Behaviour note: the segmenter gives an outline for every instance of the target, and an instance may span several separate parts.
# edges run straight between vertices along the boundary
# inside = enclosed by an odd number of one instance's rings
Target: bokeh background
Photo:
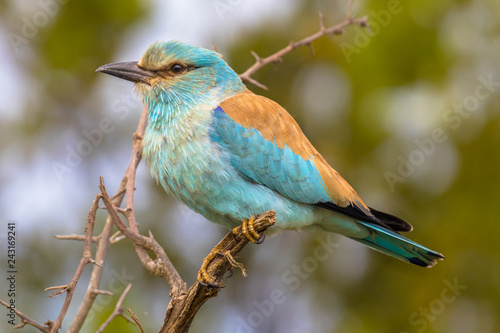
[[[306,47],[287,55],[279,66],[263,68],[254,77],[270,88],[268,92],[249,85],[254,92],[270,97],[285,107],[295,118],[311,141],[370,205],[405,218],[415,226],[410,238],[442,253],[448,258],[431,269],[422,269],[379,254],[343,237],[319,233],[287,232],[268,239],[263,245],[246,247],[240,258],[250,275],[246,279],[236,272],[218,298],[208,301],[194,321],[191,332],[482,332],[500,332],[500,251],[497,244],[500,227],[498,214],[500,174],[500,2],[493,0],[391,1],[355,1],[353,14],[370,16],[371,32],[350,26],[343,35],[316,40],[314,57]],[[153,41],[177,39],[210,48],[213,42],[229,64],[240,74],[254,62],[250,49],[264,56],[319,29],[318,11],[324,13],[327,26],[342,21],[347,1],[190,0],[186,1],[2,0],[0,4],[0,134],[0,172],[1,266],[5,272],[7,221],[17,222],[18,304],[20,310],[41,322],[58,316],[64,296],[48,299],[44,288],[69,282],[80,260],[83,243],[53,239],[54,234],[82,233],[90,204],[98,190],[98,176],[104,175],[109,192],[115,191],[129,161],[132,138],[142,107],[130,83],[94,72],[98,66],[115,61],[137,60]],[[167,195],[153,182],[145,165],[140,164],[137,183],[136,207],[142,233],[150,229],[188,282],[192,283],[203,258],[226,231],[207,221]],[[101,288],[115,290],[115,296],[100,296],[83,331],[92,333],[104,322],[128,281],[134,284],[123,305],[133,309],[149,333],[161,327],[170,292],[164,281],[144,271],[129,241],[123,240],[110,248]],[[66,332],[85,292],[91,269],[87,266],[62,329]],[[113,123],[112,130],[90,144],[83,143],[104,121]],[[117,317],[106,332],[138,332],[137,328]],[[1,332],[11,332],[3,308],[0,322]],[[95,230],[101,230],[106,215],[101,211]],[[84,156],[75,157],[75,150],[86,148]],[[6,299],[4,277],[0,297]]]

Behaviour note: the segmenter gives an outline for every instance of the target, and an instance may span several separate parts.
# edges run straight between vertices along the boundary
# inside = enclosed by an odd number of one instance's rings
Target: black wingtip
[[[409,223],[405,221],[402,219],[390,214],[376,210],[376,209],[369,207],[374,216],[385,224],[389,226],[393,231],[404,232],[410,232],[413,230],[413,226]]]

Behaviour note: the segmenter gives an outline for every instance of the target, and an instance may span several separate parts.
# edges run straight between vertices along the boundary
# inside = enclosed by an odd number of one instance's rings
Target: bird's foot
[[[250,241],[255,244],[260,244],[264,242],[265,237],[264,233],[259,234],[255,231],[254,226],[254,219],[252,218],[250,219],[244,219],[242,220],[241,229],[241,234],[242,234]],[[240,232],[239,227],[235,227],[232,231],[235,236],[241,235],[240,234]]]
[[[208,272],[208,267],[213,260],[218,256],[223,256],[219,251],[218,253],[218,249],[214,248],[208,255],[208,256],[203,259],[202,265],[198,273],[197,280],[199,283],[207,287],[219,288],[223,288],[225,286],[224,285],[217,283],[214,278],[212,278]]]
[[[242,274],[246,277],[247,276],[246,271],[241,263],[236,262],[236,261],[229,251],[225,251],[224,253],[220,253],[218,248],[214,248],[209,254],[203,261],[202,265],[198,273],[197,280],[199,283],[207,287],[219,288],[223,288],[225,286],[216,282],[214,278],[212,278],[208,272],[208,267],[213,260],[218,256],[225,257],[233,267],[239,268],[242,270]],[[233,275],[233,269],[230,269],[230,273],[228,278]]]

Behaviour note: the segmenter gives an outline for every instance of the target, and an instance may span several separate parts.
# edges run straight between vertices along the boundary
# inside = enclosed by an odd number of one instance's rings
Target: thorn
[[[343,30],[341,29],[337,29],[335,30],[331,33],[330,38],[332,38],[336,36],[342,35],[343,34]]]
[[[283,62],[279,60],[281,59],[277,59],[272,63],[274,64],[273,69],[276,74],[278,70],[278,64],[281,62]]]
[[[373,31],[367,21],[362,21],[359,23],[360,27],[365,28],[372,34],[373,34]]]
[[[265,90],[268,90],[268,88],[264,85],[257,81],[249,77],[242,77],[242,80],[246,81],[253,84],[258,87]]]
[[[313,47],[312,44],[313,43],[309,43],[307,44],[308,46],[312,57],[316,56],[315,55],[315,52]]]
[[[347,3],[346,14],[347,18],[350,19],[352,18],[351,13],[352,6],[353,2],[353,0],[349,0],[348,5]]]
[[[255,59],[257,63],[261,63],[262,61],[262,60],[255,51],[252,50],[250,51],[252,55]]]
[[[320,31],[324,31],[326,29],[324,23],[324,16],[321,11],[319,11],[320,27]]]
[[[217,47],[216,47],[214,42],[212,41],[214,40],[211,41],[213,50],[218,53],[218,51]]]
[[[132,209],[128,208],[115,207],[116,211],[120,213],[126,217],[128,217],[131,212],[131,210]]]
[[[26,322],[22,321],[21,323],[13,327],[15,329],[19,329],[24,327],[28,324]]]
[[[94,260],[90,262],[92,263],[92,264],[97,266],[101,268],[105,267],[97,262],[97,261]]]
[[[53,286],[45,288],[44,291],[55,290],[57,289],[62,290],[67,288],[69,286],[67,285],[62,285],[58,286]]]
[[[111,244],[114,244],[126,238],[126,236],[122,235],[120,236],[116,236],[118,237],[111,238]]]
[[[114,296],[114,294],[113,293],[109,291],[96,289],[95,291],[94,289],[94,293],[97,295],[102,294],[100,295],[105,295]]]

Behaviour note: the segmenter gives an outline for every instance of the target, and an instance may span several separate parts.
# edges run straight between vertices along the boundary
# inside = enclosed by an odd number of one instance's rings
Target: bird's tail
[[[424,247],[404,237],[397,233],[375,224],[365,222],[357,221],[369,230],[370,234],[367,238],[351,238],[374,249],[404,261],[423,267],[430,267],[436,264],[436,259],[444,259],[444,255]]]

